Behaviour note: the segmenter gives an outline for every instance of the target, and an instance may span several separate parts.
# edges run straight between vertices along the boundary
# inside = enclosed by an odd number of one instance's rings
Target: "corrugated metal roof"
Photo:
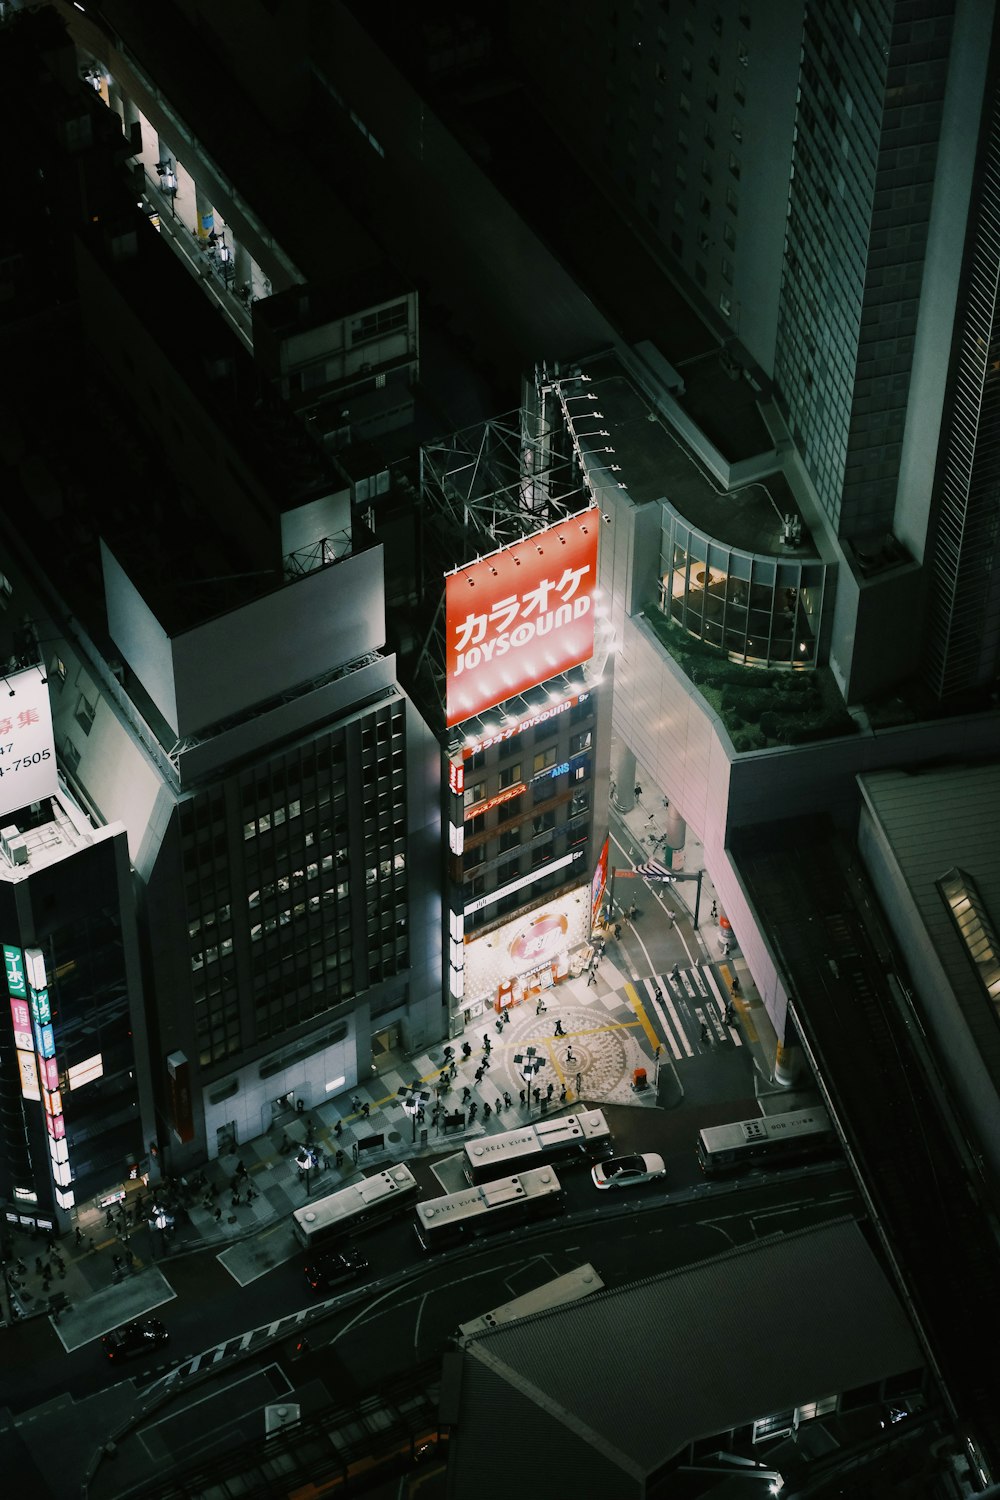
[[[945,972],[996,1087],[1000,1090],[1000,1030],[936,882],[956,866],[974,878],[976,887],[996,926],[1000,924],[1000,841],[994,832],[1000,825],[1000,762],[914,771],[886,771],[859,776],[862,792],[894,861],[898,878],[908,893],[917,916]],[[917,968],[913,978],[919,993],[924,976]]]
[[[593,1295],[567,1306],[527,1318],[474,1338],[467,1348],[467,1371],[485,1368],[519,1394],[532,1406],[531,1427],[545,1429],[548,1443],[619,1463],[623,1486],[629,1473],[646,1473],[669,1460],[691,1440],[923,1365],[918,1342],[887,1280],[854,1221],[846,1220],[738,1248],[706,1262]],[[462,1423],[475,1420],[479,1386],[473,1380],[463,1394]]]

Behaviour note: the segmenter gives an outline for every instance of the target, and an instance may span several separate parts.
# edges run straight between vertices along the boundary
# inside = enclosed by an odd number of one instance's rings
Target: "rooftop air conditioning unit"
[[[8,825],[7,827],[0,829],[0,849],[12,865],[27,863],[28,853],[26,843],[16,825]]]

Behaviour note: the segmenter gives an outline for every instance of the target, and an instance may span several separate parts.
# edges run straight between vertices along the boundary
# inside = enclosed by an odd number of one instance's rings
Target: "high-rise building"
[[[556,4],[512,5],[512,51],[535,105],[595,181],[614,199],[738,360],[750,359],[770,379],[817,513],[842,566],[830,616],[829,661],[847,700],[857,702],[914,674],[941,700],[995,686],[1000,638],[991,388],[996,292],[995,172],[996,38],[994,5],[953,3],[766,4],[743,0],[728,6],[587,6],[580,15]],[[924,628],[892,631],[891,620],[918,610]]]

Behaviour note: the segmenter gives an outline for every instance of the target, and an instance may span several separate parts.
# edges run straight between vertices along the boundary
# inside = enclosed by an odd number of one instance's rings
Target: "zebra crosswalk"
[[[709,965],[698,965],[634,981],[655,1014],[665,1041],[675,1061],[692,1057],[697,1045],[688,1034],[689,1027],[694,1036],[700,1036],[702,1025],[706,1026],[714,1039],[720,1042],[730,1041],[737,1047],[744,1045],[738,1027],[726,1022],[727,1008],[716,977]]]

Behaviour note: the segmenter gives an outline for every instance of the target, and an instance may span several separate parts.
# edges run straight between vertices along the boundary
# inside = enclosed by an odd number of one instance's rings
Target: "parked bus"
[[[838,1146],[838,1140],[828,1113],[822,1106],[783,1113],[703,1129],[699,1134],[696,1150],[702,1170],[709,1176],[740,1171],[746,1168],[779,1165],[828,1152]]]
[[[467,1181],[476,1184],[555,1162],[571,1163],[574,1159],[584,1163],[611,1154],[613,1147],[611,1130],[601,1109],[540,1120],[535,1123],[509,1132],[484,1137],[467,1143],[464,1149],[464,1173]]]
[[[563,1189],[552,1167],[543,1167],[477,1185],[471,1185],[454,1193],[418,1203],[416,1207],[415,1226],[418,1239],[424,1250],[429,1251],[510,1226],[519,1222],[557,1212],[563,1207]]]
[[[297,1210],[292,1214],[294,1231],[300,1243],[309,1249],[350,1236],[399,1211],[412,1201],[418,1186],[416,1179],[405,1164],[397,1164],[381,1172],[344,1187]]]
[[[519,1318],[570,1302],[603,1288],[603,1281],[592,1265],[588,1263],[572,1270],[478,1317],[459,1326],[458,1335],[461,1340],[473,1334],[490,1330]]]

